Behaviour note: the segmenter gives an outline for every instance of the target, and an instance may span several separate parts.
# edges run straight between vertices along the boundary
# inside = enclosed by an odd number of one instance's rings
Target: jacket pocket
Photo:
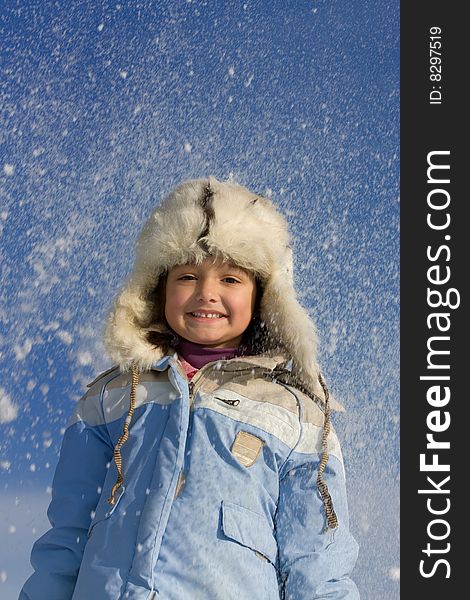
[[[266,520],[266,517],[239,505],[222,501],[222,528],[224,535],[228,538],[233,540],[239,544],[252,550],[257,554],[268,560],[275,566],[277,553],[277,543],[272,528]]]
[[[110,505],[107,500],[110,495],[102,494],[94,515],[92,521],[88,530],[88,537],[90,537],[95,526],[99,523],[109,518],[115,510],[124,494],[125,489],[122,485],[118,492],[118,495],[115,501],[114,505]]]

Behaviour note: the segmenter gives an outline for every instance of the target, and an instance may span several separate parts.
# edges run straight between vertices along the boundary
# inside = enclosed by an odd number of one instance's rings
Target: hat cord
[[[122,469],[122,460],[121,449],[128,439],[129,435],[129,428],[131,423],[135,408],[136,390],[139,383],[139,372],[135,363],[132,363],[132,376],[130,398],[130,403],[127,415],[123,425],[123,432],[115,446],[113,456],[118,475],[116,482],[111,491],[111,496],[107,500],[110,505],[114,506],[116,503],[116,492],[122,487],[124,480]]]
[[[322,436],[322,453],[317,475],[317,487],[322,498],[327,520],[328,528],[334,529],[338,527],[338,520],[333,505],[332,499],[326,483],[323,479],[324,472],[328,459],[328,438],[331,428],[330,412],[329,391],[320,372],[318,378],[324,392],[325,399],[324,422]]]

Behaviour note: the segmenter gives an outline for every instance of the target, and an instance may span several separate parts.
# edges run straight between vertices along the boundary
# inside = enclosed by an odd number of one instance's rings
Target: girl
[[[293,285],[292,258],[286,223],[271,202],[240,186],[211,179],[185,182],[173,191],[149,219],[138,241],[135,267],[109,315],[104,344],[116,366],[96,378],[79,404],[65,433],[48,512],[52,527],[33,547],[32,561],[35,571],[22,590],[20,600],[119,600],[246,600],[358,599],[357,588],[349,577],[357,556],[357,546],[349,531],[343,463],[339,444],[330,424],[330,398],[316,362],[315,327],[297,301]]]

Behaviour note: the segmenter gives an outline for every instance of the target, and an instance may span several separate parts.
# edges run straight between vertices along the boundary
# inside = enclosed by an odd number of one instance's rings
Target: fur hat
[[[307,392],[325,400],[324,390],[319,380],[319,368],[317,362],[317,338],[314,324],[299,303],[293,285],[293,261],[287,224],[270,200],[262,197],[235,183],[221,182],[213,177],[183,182],[167,196],[149,218],[138,240],[134,268],[118,296],[107,320],[104,343],[112,359],[125,371],[133,364],[145,370],[162,357],[162,350],[149,341],[149,332],[162,331],[165,324],[155,322],[155,315],[160,313],[151,297],[161,275],[176,265],[201,262],[209,255],[222,258],[254,273],[262,281],[263,293],[260,305],[260,319],[267,331],[271,349],[281,349],[292,362],[292,376]]]

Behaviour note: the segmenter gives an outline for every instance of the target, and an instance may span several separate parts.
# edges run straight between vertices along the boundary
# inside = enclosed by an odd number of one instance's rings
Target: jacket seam
[[[155,572],[156,564],[158,561],[158,556],[156,553],[156,540],[158,536],[161,521],[169,496],[172,483],[178,470],[178,454],[177,454],[171,480],[163,504],[156,529],[154,538],[151,562],[151,586],[152,590],[155,590]],[[182,404],[179,422],[179,429],[182,430],[182,423],[184,415],[183,413],[184,409],[183,402]],[[126,588],[128,584],[130,572],[131,571],[135,556],[135,551],[134,553],[130,569],[126,581]],[[178,384],[178,388],[181,395],[181,400],[184,401],[184,395],[180,386]],[[183,452],[183,462],[184,460],[184,450]],[[178,381],[176,377],[174,381]],[[187,438],[185,436],[185,444]],[[188,405],[189,403],[189,397],[188,399]],[[169,510],[171,511],[171,505]]]
[[[103,419],[103,422],[106,428],[106,430],[110,439],[111,443],[113,442],[109,430],[108,425],[105,414],[104,407],[104,395],[107,385],[112,381],[120,376],[120,375],[119,371],[117,374],[103,383],[100,392],[100,405],[101,415]]]
[[[206,407],[196,407],[192,409],[194,412],[199,411],[210,411],[218,415],[222,415],[225,419],[229,419],[234,422],[241,425],[249,427],[259,430],[268,435],[273,437],[281,443],[289,448],[289,444],[282,440],[279,436],[272,432],[258,425],[252,423],[241,421],[235,418],[224,413],[219,412],[213,408],[205,406]],[[299,444],[299,440],[297,440],[293,447],[289,449],[288,457],[286,459],[282,464],[281,469],[287,461],[291,454]]]
[[[303,435],[303,431],[302,418],[303,414],[302,407],[302,402],[300,398],[291,390],[289,386],[281,382],[277,382],[284,387],[295,397],[298,408],[299,430],[299,435],[297,441],[290,451],[282,464],[279,469],[280,476],[285,466],[288,462],[292,454],[299,445]],[[284,475],[282,475],[279,480],[280,484],[283,478],[284,480]]]

